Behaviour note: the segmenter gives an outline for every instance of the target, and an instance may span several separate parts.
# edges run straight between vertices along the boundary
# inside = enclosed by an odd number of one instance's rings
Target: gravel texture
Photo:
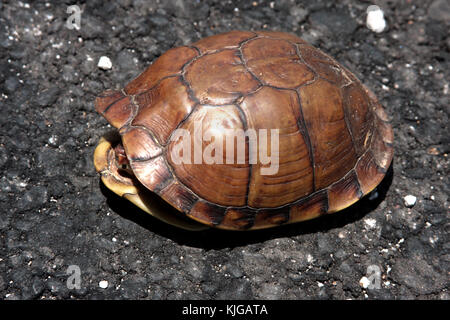
[[[387,299],[449,299],[449,179],[448,160],[449,146],[450,12],[447,0],[377,1],[373,3],[362,1],[242,1],[123,0],[77,2],[82,11],[80,30],[66,28],[68,1],[4,1],[0,2],[0,248],[0,299]],[[185,232],[157,221],[111,193],[101,183],[93,167],[92,156],[97,140],[111,128],[94,110],[94,97],[105,89],[120,88],[137,75],[156,58],[171,47],[190,43],[202,37],[233,29],[267,29],[293,32],[333,56],[356,74],[379,97],[392,121],[395,133],[395,158],[391,170],[377,191],[343,212],[308,222],[260,232],[236,233],[213,230],[199,233]],[[376,34],[366,27],[366,8],[372,4],[380,5],[386,15],[387,30]],[[98,61],[104,55],[112,61],[112,68],[98,68]],[[412,207],[405,206],[404,197],[410,195],[418,199]]]

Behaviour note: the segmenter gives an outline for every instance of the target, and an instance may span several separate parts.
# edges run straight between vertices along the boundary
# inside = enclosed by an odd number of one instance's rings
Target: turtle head
[[[112,150],[114,155],[115,165],[117,168],[118,172],[125,175],[132,176],[134,175],[132,170],[124,148],[121,142],[118,142],[114,145],[112,145]]]
[[[103,176],[108,176],[114,178],[115,180],[128,185],[134,185],[136,178],[135,178],[119,135],[117,132],[111,132],[104,135],[100,140],[94,152],[94,164],[97,172],[98,172]]]
[[[94,152],[94,164],[97,172],[100,173],[103,184],[110,190],[116,194],[128,200],[146,212],[158,219],[170,224],[186,230],[195,231],[205,230],[208,227],[193,220],[184,217],[174,212],[176,210],[166,203],[154,193],[144,187],[137,179],[133,173],[119,135],[117,132],[111,132],[101,138]]]

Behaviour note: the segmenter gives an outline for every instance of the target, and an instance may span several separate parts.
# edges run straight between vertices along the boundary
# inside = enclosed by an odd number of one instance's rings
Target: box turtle
[[[170,49],[121,90],[107,90],[96,99],[95,108],[117,130],[118,134],[102,137],[94,155],[95,166],[107,188],[163,221],[190,230],[199,230],[209,226],[233,230],[261,229],[310,219],[348,207],[373,190],[384,177],[393,157],[393,132],[385,112],[375,96],[348,70],[332,58],[295,35],[279,32],[233,31],[204,38],[193,44]],[[177,210],[162,209],[154,206],[155,197],[161,198]]]

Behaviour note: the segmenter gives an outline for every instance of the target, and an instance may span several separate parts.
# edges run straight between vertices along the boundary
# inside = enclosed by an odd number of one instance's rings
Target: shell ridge
[[[298,126],[301,133],[307,146],[309,156],[312,169],[313,193],[314,192],[316,191],[316,178],[315,174],[316,166],[314,156],[314,151],[313,147],[308,130],[304,117],[303,109],[302,104],[301,97],[298,91],[299,90],[295,90],[296,93],[299,106],[300,113],[300,117],[297,122],[300,122]]]
[[[242,123],[245,132],[246,131],[248,130],[248,120],[246,116],[239,103],[235,104],[235,105],[239,113],[239,117]],[[252,178],[253,168],[253,164],[249,162],[249,171],[247,183],[245,199],[245,204],[248,205],[248,201],[250,190],[250,185]],[[246,149],[248,153],[249,151],[249,141],[247,136],[245,140],[246,144]]]

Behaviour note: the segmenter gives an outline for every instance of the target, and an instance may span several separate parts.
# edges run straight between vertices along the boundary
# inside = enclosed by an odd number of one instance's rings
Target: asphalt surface
[[[385,12],[387,28],[382,34],[371,31],[365,25],[367,1],[272,1],[139,1],[78,1],[81,11],[80,30],[67,28],[69,1],[1,1],[0,10],[0,299],[404,299],[449,299],[449,176],[449,147],[450,12],[447,0],[375,1]],[[392,121],[395,134],[393,167],[377,191],[343,212],[308,222],[265,231],[241,233],[212,230],[199,233],[189,233],[161,223],[110,192],[101,183],[91,160],[98,139],[112,128],[94,111],[93,100],[105,89],[120,88],[140,73],[156,58],[171,47],[186,44],[206,36],[234,29],[277,30],[293,32],[333,56],[356,74],[379,98]],[[112,69],[102,70],[97,65],[101,56],[110,57]],[[417,198],[415,204],[408,208],[403,201],[408,194]]]

